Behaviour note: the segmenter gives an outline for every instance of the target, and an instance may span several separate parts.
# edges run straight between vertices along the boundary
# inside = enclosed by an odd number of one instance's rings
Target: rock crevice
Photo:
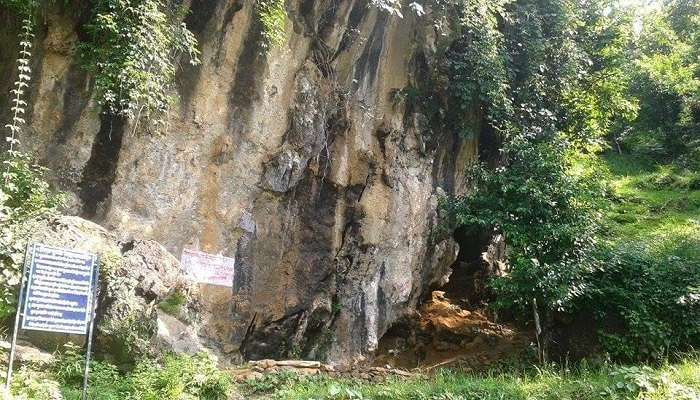
[[[286,1],[289,21],[284,45],[264,53],[259,41],[260,29],[251,2],[194,0],[187,21],[200,42],[202,65],[178,71],[178,102],[166,117],[167,132],[156,136],[137,130],[124,135],[121,122],[104,120],[90,99],[91,93],[77,67],[74,50],[56,50],[54,37],[78,38],[77,23],[68,9],[55,9],[47,19],[37,47],[45,54],[31,103],[35,105],[30,132],[22,141],[53,170],[53,182],[72,197],[69,212],[86,216],[113,230],[119,239],[143,238],[158,241],[174,255],[189,248],[236,257],[236,276],[233,289],[201,287],[209,308],[200,333],[211,343],[237,351],[248,358],[308,357],[347,363],[371,356],[385,332],[402,317],[413,311],[456,258],[455,241],[436,234],[439,221],[437,210],[439,195],[458,192],[465,172],[456,166],[476,155],[477,139],[467,140],[430,123],[416,106],[396,101],[394,94],[424,76],[427,60],[435,51],[435,33],[431,23],[412,14],[400,19],[368,6],[367,1]],[[53,99],[57,96],[70,102],[70,92],[83,94],[58,110]],[[67,136],[65,117],[74,120]]]

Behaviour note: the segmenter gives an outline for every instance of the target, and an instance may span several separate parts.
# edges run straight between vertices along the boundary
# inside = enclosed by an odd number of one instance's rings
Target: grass
[[[203,354],[193,356],[177,355],[167,355],[158,360],[148,359],[140,360],[130,371],[121,371],[114,365],[108,362],[96,360],[91,362],[89,379],[88,398],[94,400],[227,400],[233,389],[228,374],[217,369],[213,361]],[[81,400],[84,361],[82,351],[76,347],[67,347],[65,351],[55,355],[55,361],[49,364],[25,364],[16,370],[12,383],[12,400]]]
[[[216,370],[211,363],[200,357],[167,357],[160,362],[144,360],[133,370],[125,375],[113,366],[103,362],[94,362],[90,382],[90,399],[103,400],[193,400],[197,399],[298,400],[581,400],[700,400],[700,354],[683,356],[676,364],[663,364],[655,367],[643,366],[621,366],[604,363],[593,366],[583,362],[571,369],[554,366],[522,368],[514,365],[484,373],[478,373],[443,369],[429,376],[421,375],[410,378],[391,378],[379,383],[322,375],[303,377],[287,372],[266,375],[261,379],[249,381],[232,388],[224,371]],[[81,364],[77,353],[61,354],[56,363],[47,367],[27,365],[17,371],[13,383],[14,400],[68,400],[80,398]]]
[[[608,177],[613,201],[605,216],[607,230],[606,237],[613,241],[634,241],[647,244],[649,248],[664,251],[663,247],[682,241],[700,242],[700,171],[681,169],[672,165],[656,164],[652,160],[627,155],[609,154],[603,157],[609,172]],[[700,248],[697,253],[700,258]]]
[[[588,367],[583,364],[572,371],[568,371],[552,367],[486,374],[487,375],[445,370],[432,375],[413,378],[390,379],[382,383],[370,383],[348,379],[336,379],[322,376],[292,379],[282,378],[273,385],[266,385],[267,390],[263,390],[254,381],[244,385],[243,390],[252,399],[321,400],[361,400],[365,399],[388,400],[555,400],[637,399],[658,400],[687,400],[700,398],[700,357],[689,357],[674,365],[668,364],[654,368],[648,367],[626,367],[607,365]],[[274,382],[274,378],[266,377],[268,384]]]
[[[165,313],[176,317],[180,315],[182,307],[186,304],[187,299],[184,295],[178,292],[174,292],[158,304],[158,307],[165,312]]]

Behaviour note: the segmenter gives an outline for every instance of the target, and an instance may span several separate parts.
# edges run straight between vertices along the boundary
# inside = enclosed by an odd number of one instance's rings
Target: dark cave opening
[[[90,158],[84,168],[81,181],[78,185],[80,189],[79,196],[82,202],[82,216],[89,219],[96,218],[99,206],[111,196],[112,185],[116,177],[116,170],[119,158],[126,122],[124,118],[103,114],[100,116],[101,124],[100,129],[93,142]]]
[[[513,352],[517,352],[529,343],[529,336],[513,334],[510,328],[500,325],[486,305],[494,298],[488,287],[488,281],[492,274],[483,253],[492,254],[493,233],[487,230],[462,227],[454,231],[453,238],[459,246],[457,256],[451,267],[452,271],[448,282],[440,286],[431,287],[416,311],[393,323],[380,339],[373,363],[380,366],[389,365],[409,369],[424,366],[433,366],[464,360],[468,365],[477,366],[488,365]]]
[[[488,277],[482,255],[486,250],[490,240],[490,233],[469,227],[461,227],[455,230],[453,237],[459,246],[457,258],[451,266],[452,272],[447,283],[437,290],[444,291],[446,297],[456,304],[466,309],[475,309],[481,307],[488,297],[488,291],[486,286]]]

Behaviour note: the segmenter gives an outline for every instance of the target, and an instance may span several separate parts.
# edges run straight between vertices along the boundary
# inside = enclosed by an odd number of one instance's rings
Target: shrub
[[[11,390],[12,394],[12,399],[17,400],[62,400],[64,399],[61,393],[59,383],[47,376],[43,373],[39,373],[25,365],[18,370],[13,376],[12,386]]]
[[[90,363],[89,390],[90,395],[101,400],[181,400],[185,399],[216,400],[226,399],[231,387],[230,377],[218,370],[212,360],[203,354],[193,356],[181,355],[167,355],[162,360],[142,359],[135,365],[133,370],[125,374],[121,373],[114,365],[104,361],[94,361]],[[79,389],[82,385],[84,362],[84,354],[75,347],[69,346],[59,354],[51,372],[62,385],[62,390],[67,399],[79,399]]]
[[[700,291],[697,286],[700,281],[700,258],[693,254],[700,246],[700,242],[691,238],[686,241],[680,240],[672,250],[654,251],[641,244],[623,244],[618,247],[600,250],[598,269],[587,280],[587,297],[580,303],[596,316],[601,323],[600,336],[603,349],[616,359],[629,361],[648,360],[659,360],[680,351],[687,351],[700,346]]]
[[[45,217],[55,211],[61,203],[61,196],[52,193],[48,184],[43,178],[46,169],[32,163],[28,157],[17,153],[16,156],[3,161],[3,166],[7,169],[2,180],[0,178],[0,268],[2,272],[0,276],[0,319],[6,318],[15,312],[17,297],[17,291],[20,281],[24,253],[28,238],[30,225],[34,220]]]
[[[508,258],[509,266],[508,275],[493,281],[493,287],[496,291],[497,306],[504,308],[516,308],[520,311],[528,311],[533,298],[550,309],[564,309],[573,297],[580,295],[580,291],[576,284],[588,268],[583,259],[594,245],[598,219],[595,197],[601,193],[602,188],[585,174],[574,174],[565,160],[547,143],[532,144],[524,143],[511,152],[512,157],[509,165],[495,170],[480,168],[475,171],[476,181],[473,190],[460,198],[443,200],[443,207],[454,220],[454,224],[485,230],[497,230],[505,235],[509,249]]]
[[[125,382],[129,390],[124,399],[133,400],[174,400],[185,399],[220,400],[226,398],[231,385],[229,377],[216,369],[215,364],[205,355],[201,354],[196,356],[166,356],[162,362],[157,362],[150,360],[144,360],[138,363],[134,371],[128,375]]]
[[[186,296],[179,292],[174,292],[158,304],[158,307],[167,314],[177,317],[181,315],[182,306],[186,304],[187,300]]]
[[[192,64],[199,64],[199,52],[196,39],[183,23],[179,22],[183,9],[173,5],[167,0],[98,0],[93,7],[94,17],[86,27],[90,40],[80,44],[86,69],[95,74],[95,87],[104,112],[129,118],[141,119],[158,118],[167,111],[172,101],[170,90],[176,71],[177,61],[182,54],[186,55]]]

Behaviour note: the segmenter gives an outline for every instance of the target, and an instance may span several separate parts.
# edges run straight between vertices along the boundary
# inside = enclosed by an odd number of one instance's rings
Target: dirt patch
[[[522,354],[531,342],[531,335],[510,326],[493,322],[484,310],[466,310],[447,298],[443,291],[433,291],[430,300],[424,303],[413,317],[389,331],[381,341],[374,364],[383,366],[387,365],[399,368],[430,370],[437,367],[448,366],[458,366],[476,369],[480,369],[499,361]]]

